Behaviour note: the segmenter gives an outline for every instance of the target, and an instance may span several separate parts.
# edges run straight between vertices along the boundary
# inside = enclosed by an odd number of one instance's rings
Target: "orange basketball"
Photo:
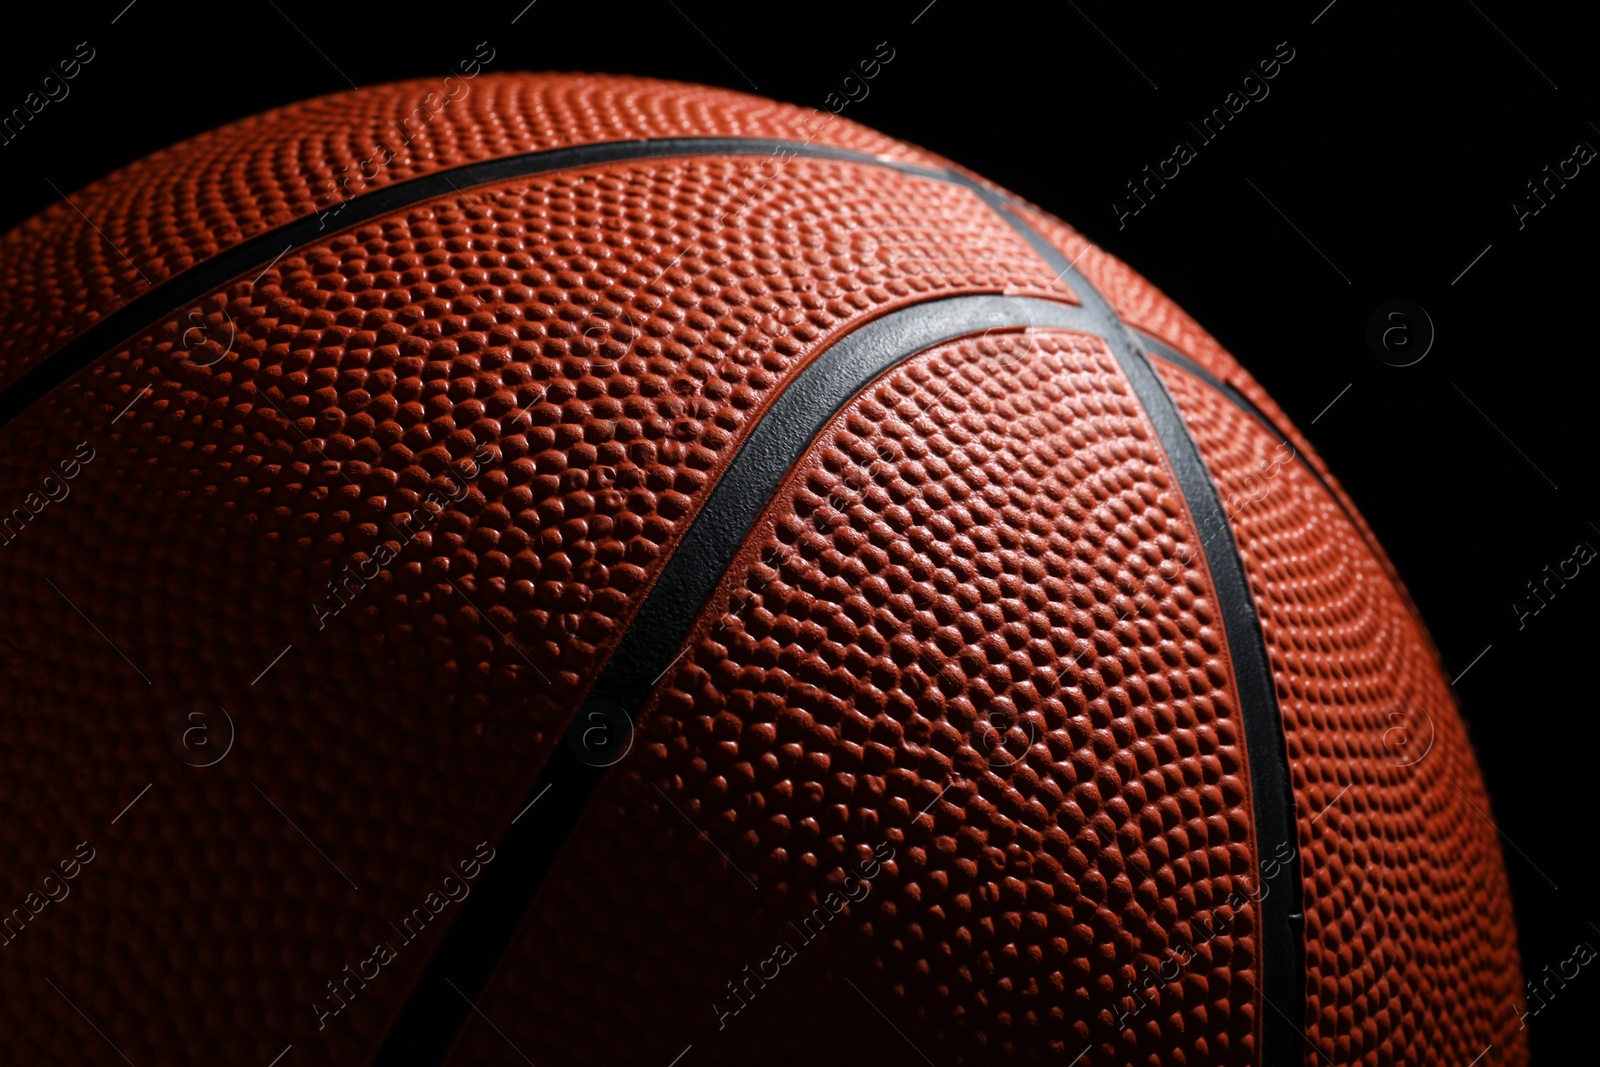
[[[946,161],[835,116],[725,91],[630,78],[484,73],[465,62],[457,75],[342,93],[265,113],[161,151],[69,196],[4,236],[0,270],[0,648],[4,773],[0,1042],[10,1063],[440,1064],[1522,1064],[1521,977],[1505,873],[1480,775],[1435,650],[1381,547],[1304,438],[1220,344],[1134,272],[1055,219]]]

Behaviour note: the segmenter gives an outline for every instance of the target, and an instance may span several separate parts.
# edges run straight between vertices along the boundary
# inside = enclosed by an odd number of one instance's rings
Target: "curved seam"
[[[1258,866],[1252,878],[1261,920],[1261,982],[1257,992],[1269,1010],[1257,1012],[1261,1032],[1260,1064],[1299,1062],[1308,1043],[1302,1028],[1305,1015],[1305,981],[1302,890],[1287,742],[1257,605],[1220,493],[1179,410],[1144,350],[1105,298],[1060,251],[1011,210],[1006,200],[971,182],[976,193],[1023,236],[1060,277],[1074,276],[1072,286],[1087,312],[1104,323],[1100,329],[1129,380],[1161,444],[1190,513],[1218,602],[1239,697],[1251,787]],[[1270,858],[1290,873],[1287,892],[1272,893],[1260,874]],[[1288,847],[1289,857],[1278,857],[1278,849]]]
[[[328,231],[328,214],[338,216],[341,230],[434,198],[499,181],[632,160],[740,156],[798,157],[873,165],[912,176],[982,189],[965,176],[832,146],[765,138],[683,137],[602,142],[535,151],[446,168],[354,196],[325,211],[299,217],[247,239],[167,279],[83,329],[0,390],[0,427],[4,426],[103,355],[180,308],[223,287],[254,269],[314,241]]]
[[[793,468],[840,411],[887,372],[938,345],[986,330],[1040,327],[1088,332],[1093,323],[1081,307],[1034,298],[966,294],[927,301],[872,319],[832,342],[796,374],[748,433],[675,546],[572,721],[581,724],[592,710],[613,724],[619,708],[630,727],[659,682],[683,654],[694,626],[726,577],[728,568]],[[438,1061],[447,1053],[532,910],[543,881],[576,828],[606,771],[581,759],[574,744],[559,740],[524,800],[523,813],[538,802],[537,817],[513,820],[498,844],[499,854],[455,919],[403,1006],[395,1015],[374,1065]]]
[[[1230,526],[1195,442],[1145,352],[1098,291],[1053,246],[1009,209],[1019,202],[954,171],[932,169],[845,149],[777,139],[707,138],[642,139],[548,149],[445,169],[343,200],[336,211],[351,211],[345,227],[439,196],[488,183],[582,167],[648,158],[777,155],[836,160],[876,166],[969,188],[1020,234],[1061,277],[1075,273],[1081,310],[1054,304],[1061,321],[1010,321],[1009,326],[1056,325],[1102,335],[1113,351],[1156,432],[1192,514],[1199,504],[1211,525],[1218,519],[1227,544],[1213,552],[1201,533],[1201,548],[1217,591],[1242,706],[1259,852],[1263,832],[1293,846],[1288,817],[1293,810],[1283,732],[1259,620]],[[257,235],[169,279],[85,329],[0,391],[0,427],[6,424],[117,345],[185,305],[243,275],[287,240],[286,252],[314,241],[327,225],[321,215],[307,215]],[[728,481],[729,475],[787,395],[827,362],[825,356],[880,324],[925,315],[928,309],[993,298],[957,297],[916,305],[866,324],[834,343],[789,383],[764,417],[757,422],[686,533],[592,690],[630,698],[650,690],[659,676],[641,689],[638,660],[613,679],[607,676],[639,626],[675,560],[694,560],[683,548]],[[1264,1000],[1271,988],[1304,1018],[1302,947],[1291,916],[1262,893]],[[1270,1014],[1262,1013],[1263,1061],[1292,1057],[1295,1046]],[[412,1037],[397,1045],[412,1010],[410,1001],[390,1029],[378,1062],[396,1054],[410,1059],[419,1051]],[[546,772],[567,761],[597,784],[602,773],[580,762],[565,745],[557,745]],[[415,999],[468,914],[464,908],[411,995]],[[950,337],[942,337],[902,353],[856,385],[839,406],[889,367]],[[704,601],[666,605],[674,619],[689,610],[690,624]],[[1290,863],[1293,903],[1298,907],[1301,894],[1298,865]],[[810,442],[812,433],[778,472],[779,479]],[[1287,926],[1293,963],[1283,960],[1283,929]],[[519,874],[509,862],[491,869],[503,875]],[[472,1003],[456,996],[463,1023]],[[1000,325],[978,323],[954,336]],[[489,974],[465,995],[475,1000]],[[480,885],[473,899],[495,898]],[[755,504],[755,516],[765,507],[770,493]],[[555,854],[543,856],[546,871]],[[1267,923],[1268,911],[1282,922]]]
[[[1310,460],[1308,456],[1295,449],[1297,462],[1319,485],[1345,516],[1352,529],[1393,585],[1427,646],[1436,665],[1445,678],[1452,675],[1429,633],[1420,610],[1411,597],[1403,588],[1391,562],[1386,561],[1376,537],[1358,517],[1351,504],[1347,504],[1348,493],[1335,490],[1332,484]],[[1148,354],[1190,374],[1211,387],[1240,410],[1251,416],[1279,439],[1280,443],[1293,446],[1284,430],[1238,390],[1180,352],[1141,329],[1133,328],[1136,336],[1143,344]]]
[[[1293,447],[1288,434],[1252,402],[1230,384],[1217,377],[1199,364],[1137,328],[1133,328],[1134,337],[1142,343],[1147,355],[1187,372],[1209,386],[1242,412],[1249,416],[1278,438],[1279,442]],[[1304,454],[1295,448],[1296,460],[1322,488],[1359,532],[1360,526],[1340,496]]]

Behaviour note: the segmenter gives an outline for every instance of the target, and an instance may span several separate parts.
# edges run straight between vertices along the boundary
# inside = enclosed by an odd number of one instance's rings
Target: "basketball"
[[[1523,982],[1504,863],[1487,792],[1438,654],[1398,575],[1354,505],[1297,428],[1221,344],[1139,275],[1060,221],[964,168],[821,108],[639,77],[491,73],[475,55],[447,76],[354,90],[276,109],[173,145],[75,191],[5,235],[0,263],[0,789],[7,899],[0,901],[0,1040],[13,1064],[1034,1064],[1523,1064]]]

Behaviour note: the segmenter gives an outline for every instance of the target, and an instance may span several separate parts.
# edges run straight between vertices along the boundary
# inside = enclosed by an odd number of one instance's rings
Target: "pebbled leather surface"
[[[1074,299],[1022,240],[965,188],[856,164],[796,160],[751,189],[752,160],[708,158],[590,167],[430,200],[286,254],[128,340],[0,431],[0,523],[24,510],[0,543],[0,906],[31,916],[0,948],[0,1044],[15,1063],[157,1062],[270,1063],[292,1042],[295,1062],[365,1063],[452,915],[446,903],[413,944],[396,929],[507,824],[579,699],[730,456],[785,384],[829,343],[874,316],[947,295],[1004,292]],[[608,1063],[642,1050],[666,1064],[693,1042],[693,1061],[902,1062],[913,1044],[943,1062],[1252,1063],[1257,1018],[1252,888],[1261,872],[1226,648],[1168,471],[1109,354],[1083,336],[1040,332],[1023,362],[1000,336],[940,347],[875,385],[832,425],[737,563],[739,604],[714,606],[641,726],[638,749],[611,776],[458,1049],[456,1062]],[[1276,441],[1201,389],[1181,402],[1223,492],[1253,499],[1234,524],[1258,597],[1290,740],[1308,905],[1308,1063],[1469,1062],[1492,1037],[1487,1063],[1525,1063],[1514,1025],[1518,969],[1503,872],[1470,748],[1399,586],[1298,467],[1258,488],[1239,469]],[[0,239],[0,385],[160,278],[322,204],[318,190],[436,85],[419,81],[296,104],[173,147],[79,192],[39,216]],[[807,112],[736,94],[627,78],[482,74],[375,183],[539,147],[642,136],[806,137]],[[1091,249],[1079,265],[1124,314],[1281,416],[1237,364],[1132,271]],[[869,889],[720,1032],[711,1001],[754,966],[883,846]],[[312,1005],[386,938],[401,949],[322,1030]],[[226,708],[232,745],[215,766],[182,729],[195,699]],[[817,140],[937,167],[938,159],[837,119]],[[1437,728],[1430,756],[1403,770],[1383,761],[1399,709],[1404,729]],[[874,444],[887,448],[885,484],[827,500]],[[61,901],[38,905],[38,888],[83,843],[94,850]],[[1064,224],[1028,213],[1072,260],[1086,245]],[[1187,943],[1196,952],[1171,981],[1149,981]],[[1143,587],[1166,561],[1173,588]]]
[[[1390,579],[1410,602],[1400,577],[1357,508],[1319,454],[1270,395],[1213,336],[1134,269],[1094,245],[1063,222],[1039,210],[1022,207],[1015,210],[1066,255],[1115,308],[1119,318],[1169,344],[1249,400],[1283,432],[1300,457],[1313,466],[1357,522]],[[1423,636],[1431,648],[1431,637]]]
[[[786,378],[837,334],[877,313],[937,295],[1049,287],[1052,274],[968,189],[868,166],[796,159],[753,193],[743,185],[751,160],[663,160],[545,176],[435,200],[296,252],[137,336],[0,431],[0,499],[9,515],[83,441],[96,455],[0,552],[0,749],[4,756],[1,892],[14,904],[82,839],[100,850],[69,897],[0,951],[0,1041],[18,1063],[94,1061],[103,1041],[47,983],[53,982],[136,1062],[268,1062],[290,1043],[329,1063],[362,1063],[422,967],[442,920],[321,1032],[311,1006],[344,965],[356,966],[481,841],[498,839],[582,691],[725,461]],[[213,768],[186,767],[168,746],[169,717],[196,698],[223,706],[238,732],[233,751]],[[346,583],[348,606],[317,628],[332,582]],[[148,784],[153,788],[114,826],[108,822]]]
[[[476,900],[466,903],[385,1041],[377,1064],[439,1062],[473,1012],[473,1000],[485,987],[519,921],[527,914],[559,852],[571,837],[613,759],[622,757],[632,745],[632,724],[660,678],[678,662],[682,640],[721,583],[767,503],[833,416],[874,378],[929,347],[963,336],[1044,326],[1083,330],[1093,319],[1081,306],[1030,298],[966,295],[926,301],[884,314],[839,337],[789,382],[742,444],[685,530],[573,719],[568,738],[590,736],[597,730],[617,746],[599,758],[582,759],[572,744],[557,746],[528,795],[538,817],[514,822],[501,842],[510,858],[483,878]],[[594,714],[604,707],[615,727],[597,727]]]
[[[614,701],[631,713],[645,704],[655,683],[673,664],[702,607],[726,578],[726,571],[778,487],[836,413],[875,378],[919,351],[965,335],[1032,326],[1085,330],[1090,318],[1082,309],[1034,299],[971,295],[921,303],[881,316],[837,340],[791,381],[750,433],[708,497],[703,513],[679,542],[643,606],[589,694]]]
[[[1488,797],[1452,696],[1404,602],[1342,510],[1298,464],[1281,461],[1276,438],[1195,376],[1168,364],[1157,364],[1225,497],[1234,498],[1233,526],[1258,605],[1284,720],[1298,819],[1306,920],[1307,1034],[1317,1053],[1305,1061],[1359,1064],[1422,1063],[1524,1064],[1529,1053],[1521,1023],[1522,983],[1510,897]]]
[[[1525,1063],[1529,1054],[1520,1022],[1522,981],[1509,891],[1487,794],[1434,647],[1405,588],[1366,523],[1315,451],[1260,386],[1214,339],[1138,274],[1043,213],[1023,211],[1080,269],[1126,320],[1165,340],[1244,395],[1288,434],[1288,443],[1342,499],[1342,508],[1283,450],[1279,438],[1194,376],[1159,359],[1155,364],[1184,415],[1224,500],[1257,603],[1284,719],[1300,837],[1299,860],[1305,896],[1307,979],[1307,1064],[1433,1062]]]
[[[915,1061],[895,1029],[935,1062],[1253,1062],[1256,950],[1248,777],[1222,629],[1186,516],[1153,434],[1104,343],[1084,335],[1039,330],[942,345],[883,376],[835,418],[774,500],[641,721],[635,753],[611,771],[450,1063],[668,1062],[691,1043],[696,1062],[864,1063]],[[729,991],[788,939],[803,973],[782,973],[719,1028]],[[809,945],[797,925],[832,892],[862,894]],[[1147,986],[1140,965],[1176,972]],[[861,864],[885,860],[861,893]],[[1194,946],[1189,966],[1174,967],[1180,946]]]
[[[940,167],[943,160],[834,115],[825,123],[811,111],[731,91],[631,77],[487,72],[470,79],[420,79],[321,97],[252,116],[150,155],[76,192],[0,238],[0,386],[11,381],[48,352],[130,299],[217,252],[282,223],[332,208],[351,195],[459,164],[574,144],[652,137],[726,136],[780,138],[848,148],[911,163]]]

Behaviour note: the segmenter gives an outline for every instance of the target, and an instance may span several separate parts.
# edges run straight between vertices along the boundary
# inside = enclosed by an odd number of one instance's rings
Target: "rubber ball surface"
[[[179,144],[103,178],[0,238],[0,1042],[10,1063],[1275,1064],[1526,1063],[1515,929],[1490,803],[1429,637],[1372,533],[1305,440],[1224,348],[1139,276],[1058,221],[939,158],[831,115],[725,91],[623,77],[485,74],[357,90],[282,108]]]

